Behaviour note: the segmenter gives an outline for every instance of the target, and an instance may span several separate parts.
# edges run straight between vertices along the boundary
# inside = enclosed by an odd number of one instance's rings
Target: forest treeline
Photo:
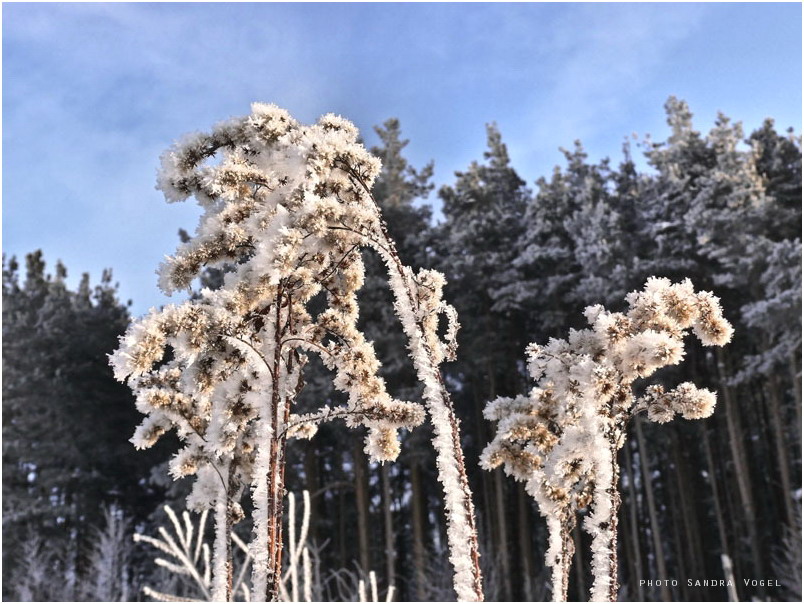
[[[619,161],[591,162],[580,143],[564,151],[565,163],[530,187],[515,171],[497,126],[489,124],[487,152],[436,192],[442,215],[437,222],[427,201],[434,191],[432,165],[415,168],[406,161],[400,123],[392,118],[376,129],[381,143],[372,151],[384,164],[374,192],[405,264],[440,270],[447,277],[446,299],[457,308],[461,326],[457,361],[444,365],[445,378],[460,418],[469,479],[475,500],[487,600],[543,600],[550,597],[545,523],[522,486],[497,471],[482,472],[477,462],[494,429],[481,410],[494,397],[523,395],[531,386],[524,361],[525,347],[582,327],[583,308],[597,303],[621,311],[625,295],[653,276],[692,280],[696,289],[715,292],[736,332],[731,345],[714,350],[691,344],[684,363],[656,374],[669,387],[688,380],[719,393],[714,416],[698,422],[679,420],[661,427],[634,419],[620,457],[620,600],[727,600],[727,587],[701,587],[704,581],[732,580],[739,599],[801,600],[801,138],[768,120],[751,134],[721,114],[706,134],[695,130],[688,105],[672,97],[666,105],[670,134],[667,140],[625,144]],[[108,271],[94,287],[85,275],[75,290],[66,286],[66,268],[59,263],[49,272],[41,252],[33,252],[24,262],[3,258],[3,599],[137,599],[141,584],[161,585],[170,579],[153,564],[154,551],[130,541],[132,530],[152,535],[164,521],[163,503],[182,510],[190,485],[167,477],[167,462],[177,443],[168,439],[146,452],[136,452],[128,440],[140,419],[129,390],[115,381],[107,359],[131,318]],[[376,571],[381,586],[394,585],[398,600],[453,600],[440,488],[428,426],[404,433],[400,458],[395,463],[370,464],[363,450],[364,432],[335,423],[322,426],[315,438],[288,444],[286,490],[311,493],[310,542],[321,570]],[[422,399],[379,257],[365,252],[366,282],[360,295],[361,329],[374,343],[390,393],[404,401]],[[323,364],[311,358],[299,404],[300,413],[343,402]],[[570,578],[569,599],[586,600],[590,585],[587,535],[576,529],[576,561]],[[214,288],[222,274],[208,270],[203,285]],[[245,539],[251,530],[246,521],[236,529]]]

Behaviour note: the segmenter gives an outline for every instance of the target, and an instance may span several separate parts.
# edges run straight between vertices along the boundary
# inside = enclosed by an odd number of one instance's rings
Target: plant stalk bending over
[[[167,430],[175,429],[183,445],[170,464],[173,477],[197,476],[188,504],[195,509],[214,509],[215,523],[211,595],[214,600],[232,600],[231,532],[243,515],[239,501],[247,488],[252,496],[254,535],[249,547],[253,568],[251,595],[255,600],[277,600],[280,591],[285,451],[288,436],[312,437],[319,422],[336,417],[368,429],[365,450],[375,461],[392,461],[399,455],[398,430],[421,424],[425,412],[418,403],[395,400],[387,392],[373,347],[357,328],[357,294],[364,278],[360,249],[371,246],[385,261],[400,317],[434,427],[440,479],[444,487],[449,541],[457,595],[462,601],[483,599],[473,507],[460,446],[459,426],[439,370],[440,363],[454,355],[458,325],[454,310],[442,300],[443,276],[435,271],[410,269],[401,262],[370,190],[381,164],[357,142],[357,130],[350,122],[330,113],[311,126],[301,125],[276,106],[254,103],[251,115],[221,123],[209,133],[188,136],[163,155],[158,185],[170,203],[194,197],[204,210],[196,233],[160,266],[160,286],[167,294],[189,287],[205,268],[229,268],[219,289],[203,289],[198,297],[154,311],[130,327],[111,359],[116,377],[135,390],[138,409],[147,416],[131,440],[139,448],[151,447]],[[334,385],[349,396],[346,406],[297,417],[290,411],[303,385],[303,368],[309,353],[316,353],[335,374]],[[307,306],[319,294],[326,297],[327,309],[314,315]],[[437,334],[439,315],[447,317],[448,329],[443,341]]]

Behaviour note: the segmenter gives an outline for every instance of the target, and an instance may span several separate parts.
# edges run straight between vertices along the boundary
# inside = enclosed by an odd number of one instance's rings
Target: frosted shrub
[[[254,533],[249,549],[253,564],[252,597],[257,600],[277,600],[280,584],[285,447],[288,436],[312,437],[318,422],[336,418],[368,428],[365,452],[379,462],[394,460],[399,452],[398,429],[415,427],[425,419],[421,405],[393,399],[387,392],[374,349],[357,328],[358,310],[356,294],[365,278],[360,248],[376,249],[388,267],[390,283],[434,427],[440,477],[444,485],[455,586],[460,599],[482,599],[482,592],[471,495],[466,479],[457,423],[438,365],[454,355],[457,320],[453,309],[442,300],[443,275],[426,269],[415,273],[400,261],[370,190],[381,164],[357,142],[357,128],[341,117],[326,114],[314,125],[304,127],[276,106],[255,103],[249,116],[224,122],[207,134],[191,135],[164,154],[157,184],[171,203],[193,196],[204,210],[196,233],[159,267],[160,287],[167,293],[188,288],[204,269],[231,266],[218,290],[203,289],[198,298],[154,311],[130,327],[111,360],[117,379],[126,380],[137,396],[137,407],[146,417],[132,439],[137,448],[151,447],[164,432],[175,429],[184,446],[170,463],[173,477],[197,476],[188,504],[194,509],[214,508],[216,533],[213,551],[211,597],[221,601],[232,597],[231,529],[243,514],[239,501],[245,488],[251,490]],[[334,385],[349,396],[347,406],[297,417],[291,408],[303,385],[302,370],[309,353],[317,354],[335,374]],[[327,309],[314,316],[307,305],[320,294],[326,297]],[[449,320],[445,340],[436,335],[440,314]]]
[[[194,600],[174,594],[156,590],[149,586],[143,586],[143,594],[158,601],[209,601],[211,597],[211,583],[210,550],[205,537],[207,511],[202,512],[197,522],[193,521],[189,513],[185,510],[180,517],[167,504],[164,509],[170,521],[172,532],[159,526],[158,538],[136,533],[133,541],[149,544],[163,555],[155,559],[156,565],[164,568],[175,577],[183,578],[188,592],[198,597]],[[321,601],[325,583],[318,572],[319,563],[316,550],[307,544],[311,515],[310,496],[308,491],[303,491],[301,519],[297,528],[295,495],[288,492],[288,537],[289,553],[279,586],[279,600],[286,602],[303,602]],[[242,601],[252,601],[246,577],[252,561],[248,546],[232,531],[232,543],[242,554],[232,591],[233,598]],[[378,601],[376,575],[372,571],[369,576],[374,601]],[[387,601],[391,601],[395,587],[389,586],[387,593]],[[336,576],[346,571],[337,571],[332,574]]]
[[[650,278],[642,291],[630,293],[626,298],[630,309],[625,313],[610,313],[600,306],[587,307],[585,314],[591,328],[571,331],[567,339],[551,339],[546,346],[530,345],[527,350],[529,371],[537,386],[527,396],[491,400],[484,412],[486,419],[498,422],[496,436],[481,455],[481,466],[489,470],[502,465],[506,473],[523,482],[547,521],[550,542],[545,561],[552,569],[553,599],[566,601],[569,569],[574,551],[572,532],[579,509],[590,508],[582,526],[592,536],[593,601],[617,600],[617,514],[619,505],[617,451],[623,446],[627,421],[636,413],[645,411],[649,420],[664,423],[678,414],[689,420],[711,416],[715,403],[715,394],[686,382],[667,392],[661,385],[648,386],[643,396],[636,398],[632,387],[635,380],[645,378],[661,367],[678,364],[684,357],[683,339],[691,330],[705,346],[722,346],[731,340],[732,327],[722,316],[719,300],[709,292],[696,293],[689,279],[674,285],[668,279]]]

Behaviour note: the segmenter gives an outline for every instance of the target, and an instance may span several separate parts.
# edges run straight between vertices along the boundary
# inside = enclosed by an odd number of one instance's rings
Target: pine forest
[[[328,114],[307,125],[273,104],[254,103],[249,113],[183,137],[159,157],[157,186],[168,203],[198,203],[202,215],[197,226],[176,224],[176,250],[165,249],[157,285],[173,302],[134,317],[109,268],[97,282],[68,280],[69,267],[37,250],[3,259],[3,600],[35,601],[801,601],[801,137],[769,118],[753,132],[724,114],[704,124],[681,98],[666,101],[667,140],[625,138],[620,156],[594,163],[578,140],[551,173],[529,183],[519,175],[497,124],[486,124],[487,150],[441,187],[434,186],[434,164],[410,165],[403,123],[393,118],[362,135],[346,117]]]

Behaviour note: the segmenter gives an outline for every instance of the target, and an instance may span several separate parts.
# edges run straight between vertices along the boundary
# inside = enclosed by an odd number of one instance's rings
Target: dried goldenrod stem
[[[525,483],[527,492],[537,501],[541,513],[547,518],[549,541],[546,562],[553,570],[553,599],[565,602],[573,547],[571,534],[578,510],[589,508],[582,527],[592,536],[591,552],[593,580],[590,596],[593,601],[614,601],[617,597],[617,515],[619,506],[617,453],[624,443],[627,420],[643,410],[651,421],[666,422],[678,414],[688,419],[707,417],[714,411],[715,395],[686,382],[667,392],[662,385],[649,386],[641,397],[635,398],[632,387],[634,380],[647,377],[663,366],[678,364],[684,356],[683,338],[691,331],[707,346],[722,346],[732,339],[732,326],[723,318],[718,299],[708,292],[695,292],[689,280],[673,285],[666,279],[650,278],[642,292],[632,292],[626,299],[630,307],[627,313],[610,313],[598,305],[585,309],[590,328],[571,332],[566,340],[553,339],[545,346],[528,346],[529,372],[538,385],[526,396],[496,399],[486,405],[485,418],[498,422],[496,435],[481,456],[481,466],[490,470],[502,465],[508,474]]]

